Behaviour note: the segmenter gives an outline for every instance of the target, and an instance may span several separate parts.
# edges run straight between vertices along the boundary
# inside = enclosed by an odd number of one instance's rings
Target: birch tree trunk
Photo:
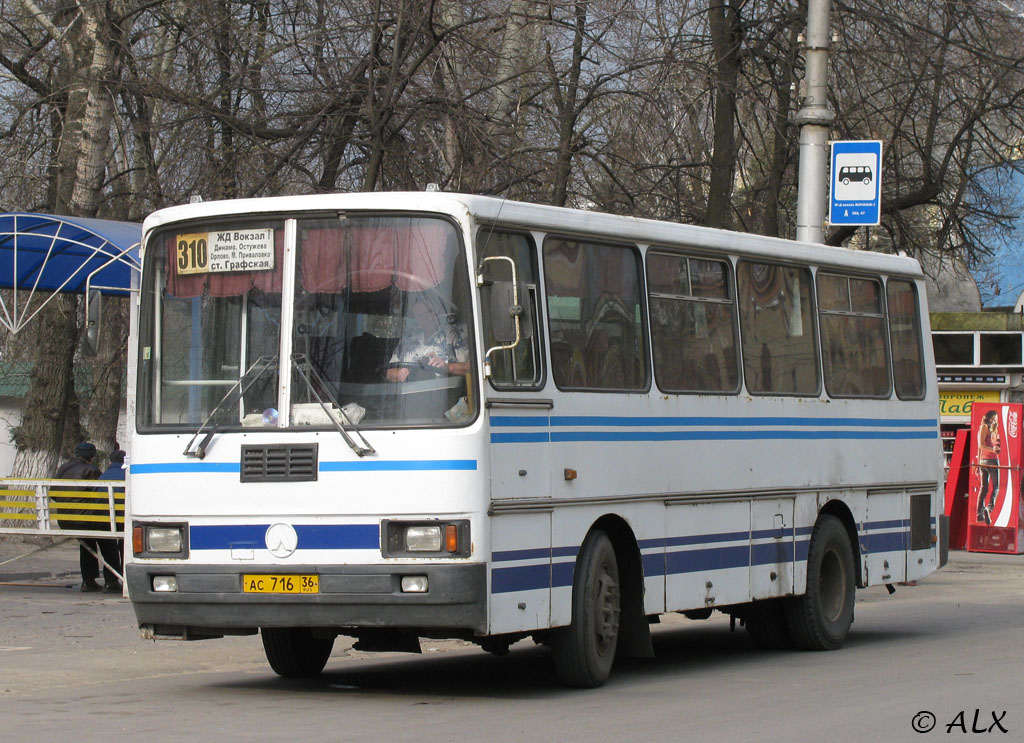
[[[81,3],[74,11],[69,33],[63,34],[28,0],[25,7],[35,8],[39,24],[60,44],[61,64],[70,90],[58,147],[54,211],[60,214],[93,217],[99,208],[106,163],[115,93],[112,88],[117,75],[116,34],[120,33],[114,3]],[[79,402],[75,390],[74,363],[80,337],[78,298],[63,294],[52,298],[35,320],[35,343],[32,372],[22,422],[14,437],[18,449],[11,474],[18,477],[51,477],[63,453],[66,457],[83,437]],[[112,413],[115,427],[120,400],[114,401]],[[108,420],[111,411],[97,412],[98,419]]]

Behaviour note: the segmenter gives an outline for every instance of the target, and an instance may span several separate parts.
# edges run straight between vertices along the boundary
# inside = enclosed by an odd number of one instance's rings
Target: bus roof
[[[923,274],[917,261],[912,258],[795,241],[693,225],[507,200],[502,198],[445,192],[354,192],[349,193],[270,197],[203,202],[166,208],[152,213],[143,223],[144,235],[166,224],[195,219],[208,219],[231,214],[250,215],[292,212],[304,213],[328,211],[398,209],[406,211],[426,211],[446,214],[457,218],[471,216],[480,221],[514,227],[566,234],[595,233],[612,236],[618,241],[629,241],[658,246],[684,246],[699,250],[729,253],[922,278]]]

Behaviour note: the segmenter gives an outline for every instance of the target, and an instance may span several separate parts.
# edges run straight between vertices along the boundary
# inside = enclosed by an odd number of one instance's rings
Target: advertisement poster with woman
[[[1021,517],[1021,459],[1022,437],[1021,427],[1024,422],[1024,406],[1017,404],[1000,404],[976,402],[973,406],[970,443],[971,465],[968,520],[968,550],[1019,553],[1024,541],[1024,521]]]

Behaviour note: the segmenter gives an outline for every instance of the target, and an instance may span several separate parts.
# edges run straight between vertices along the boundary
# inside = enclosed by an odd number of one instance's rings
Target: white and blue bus
[[[146,637],[200,639],[260,632],[270,666],[285,677],[320,673],[339,633],[368,649],[416,649],[421,637],[468,639],[499,655],[521,637],[549,645],[556,675],[570,685],[597,686],[608,677],[615,657],[651,655],[650,622],[659,614],[678,611],[699,619],[718,609],[740,620],[760,644],[831,650],[842,646],[852,622],[855,588],[921,579],[944,563],[938,399],[921,269],[910,259],[662,222],[456,194],[432,192],[341,194],[199,203],[161,210],[144,221],[143,272],[131,340],[129,497],[126,578],[139,625]],[[435,341],[446,350],[418,353]]]

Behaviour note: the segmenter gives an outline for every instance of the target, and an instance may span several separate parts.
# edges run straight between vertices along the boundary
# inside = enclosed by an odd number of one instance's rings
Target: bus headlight
[[[405,550],[412,552],[438,552],[441,548],[441,528],[438,524],[434,526],[410,526],[405,529]]]
[[[146,544],[151,552],[174,553],[180,552],[182,547],[183,541],[180,527],[169,528],[165,527],[156,527],[150,526],[147,530]]]
[[[146,523],[134,522],[132,532],[132,539],[133,555],[143,557],[187,557],[188,548],[187,539],[187,524],[175,523]]]
[[[470,525],[468,520],[443,521],[398,521],[384,520],[382,524],[382,551],[385,557],[394,557],[406,555],[448,557],[469,557],[472,551],[472,545],[470,537]]]

